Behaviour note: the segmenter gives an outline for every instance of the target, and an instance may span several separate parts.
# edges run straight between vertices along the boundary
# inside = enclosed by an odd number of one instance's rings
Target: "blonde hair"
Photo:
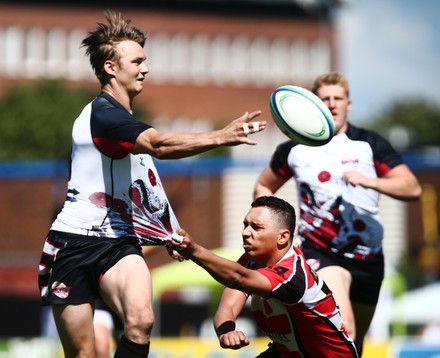
[[[323,86],[328,85],[339,85],[344,88],[344,89],[346,93],[347,97],[349,97],[349,85],[348,81],[345,76],[337,72],[330,72],[321,75],[315,79],[311,91],[315,94],[317,94],[318,90]]]
[[[120,56],[116,50],[116,45],[121,42],[128,40],[136,42],[143,47],[146,40],[146,34],[142,31],[131,24],[131,20],[124,18],[121,13],[117,14],[111,11],[106,11],[104,15],[109,24],[98,23],[95,30],[89,32],[87,37],[82,41],[81,46],[86,48],[86,53],[89,57],[91,66],[102,85],[105,80],[104,62],[108,60],[119,61]]]

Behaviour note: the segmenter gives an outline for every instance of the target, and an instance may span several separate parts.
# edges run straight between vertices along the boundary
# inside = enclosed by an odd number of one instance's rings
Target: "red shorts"
[[[45,241],[39,268],[39,287],[43,304],[78,304],[95,301],[99,295],[99,281],[102,275],[124,257],[132,254],[143,255],[137,239],[132,237],[112,238],[103,238],[86,236],[54,231],[50,231]]]

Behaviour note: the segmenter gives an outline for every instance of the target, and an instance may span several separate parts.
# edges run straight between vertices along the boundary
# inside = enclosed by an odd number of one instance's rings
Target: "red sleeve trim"
[[[377,160],[374,160],[374,164],[378,177],[382,177],[386,175],[392,168],[385,163],[381,162]]]
[[[128,154],[133,153],[134,147],[134,143],[115,140],[116,139],[100,138],[94,138],[93,141],[97,148],[105,155],[113,159],[121,159],[128,155]]]

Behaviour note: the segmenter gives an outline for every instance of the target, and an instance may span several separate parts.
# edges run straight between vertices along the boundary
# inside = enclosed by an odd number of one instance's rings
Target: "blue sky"
[[[440,0],[350,0],[337,13],[340,47],[340,70],[349,78],[353,105],[351,119],[358,123],[365,123],[373,116],[381,111],[393,100],[420,97],[435,101],[440,105]]]

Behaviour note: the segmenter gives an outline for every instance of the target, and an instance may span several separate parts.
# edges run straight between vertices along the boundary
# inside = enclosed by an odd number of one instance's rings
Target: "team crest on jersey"
[[[51,289],[53,294],[62,299],[64,299],[68,297],[70,293],[71,289],[71,288],[66,286],[65,284],[61,282],[56,281],[52,284]]]

